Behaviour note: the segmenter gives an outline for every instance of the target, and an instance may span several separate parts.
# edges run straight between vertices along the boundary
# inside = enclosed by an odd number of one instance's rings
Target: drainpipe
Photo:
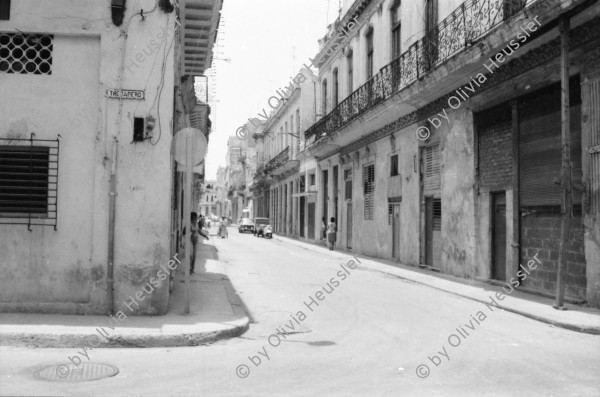
[[[116,191],[116,175],[117,153],[118,140],[115,136],[113,144],[111,170],[109,182],[110,185],[109,190],[109,212],[108,257],[107,280],[107,297],[109,314],[114,314],[114,257],[115,223]]]

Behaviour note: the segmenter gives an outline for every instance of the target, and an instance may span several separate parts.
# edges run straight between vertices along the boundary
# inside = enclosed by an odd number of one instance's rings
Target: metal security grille
[[[364,204],[364,220],[374,220],[374,201],[375,181],[375,177],[374,164],[363,166],[363,182]]]
[[[37,34],[5,33],[0,33],[0,73],[25,74],[50,75],[52,71],[53,35]]]
[[[54,226],[55,230],[57,225],[57,200],[59,140],[15,139],[0,139],[0,224],[27,224],[29,229],[31,225]]]

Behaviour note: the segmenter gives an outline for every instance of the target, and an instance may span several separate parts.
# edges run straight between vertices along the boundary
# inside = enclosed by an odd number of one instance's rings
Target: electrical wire
[[[165,47],[165,52],[163,60],[161,80],[159,84],[159,88],[157,88],[157,94],[155,99],[155,103],[157,103],[157,118],[159,130],[159,135],[157,139],[153,144],[152,140],[150,143],[155,146],[159,141],[161,137],[162,133],[161,121],[160,116],[160,98],[162,94],[162,91],[164,87],[165,80],[166,64],[168,56],[170,53],[173,46],[176,35],[175,31],[168,50],[168,52]]]

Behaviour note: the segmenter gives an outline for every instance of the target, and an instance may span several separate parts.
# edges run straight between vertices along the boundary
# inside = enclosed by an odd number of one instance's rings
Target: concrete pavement
[[[566,303],[567,310],[562,311],[551,308],[554,300],[516,290],[507,294],[502,290],[502,286],[496,286],[489,283],[471,279],[460,278],[398,263],[390,260],[368,257],[360,255],[360,259],[365,267],[434,288],[479,302],[496,306],[504,310],[555,326],[579,332],[600,335],[600,310]],[[274,239],[318,252],[330,252],[327,248],[318,244],[304,242],[275,234]],[[351,253],[337,248],[338,252],[347,254],[351,258]]]
[[[600,392],[597,376],[600,370],[600,337],[555,327],[499,309],[490,310],[487,305],[364,266],[365,261],[347,273],[339,267],[348,263],[349,254],[336,251],[317,251],[278,240],[267,240],[230,230],[230,239],[213,239],[219,261],[226,269],[229,279],[248,310],[251,323],[249,330],[240,337],[217,341],[209,346],[95,349],[89,354],[92,362],[112,365],[120,370],[116,376],[91,382],[47,382],[35,378],[36,371],[67,362],[74,349],[35,349],[23,347],[0,347],[0,395],[30,395],[257,396],[448,396],[558,396],[599,396]]]
[[[241,335],[248,329],[249,321],[242,304],[232,287],[223,265],[216,258],[216,250],[211,242],[199,244],[197,248],[196,271],[191,277],[190,290],[190,315],[184,315],[184,278],[183,267],[178,268],[174,280],[174,286],[169,303],[169,312],[163,316],[130,316],[116,324],[110,323],[107,316],[95,315],[67,315],[28,313],[7,313],[0,315],[0,344],[10,346],[91,348],[108,347],[159,347],[192,346],[211,343],[217,340]]]

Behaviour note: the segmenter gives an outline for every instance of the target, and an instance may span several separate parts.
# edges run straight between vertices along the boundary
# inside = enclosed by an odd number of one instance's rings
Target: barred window
[[[0,224],[20,224],[56,226],[58,169],[58,141],[16,139],[12,140],[2,139],[0,143]],[[10,143],[8,146],[3,143]]]
[[[394,204],[388,204],[388,225],[392,225],[393,224],[393,220]]]
[[[374,202],[375,180],[375,175],[374,164],[363,166],[363,183],[364,205],[364,220],[374,220]]]
[[[50,75],[52,71],[53,35],[37,34],[5,33],[0,33],[0,73],[25,74]]]

